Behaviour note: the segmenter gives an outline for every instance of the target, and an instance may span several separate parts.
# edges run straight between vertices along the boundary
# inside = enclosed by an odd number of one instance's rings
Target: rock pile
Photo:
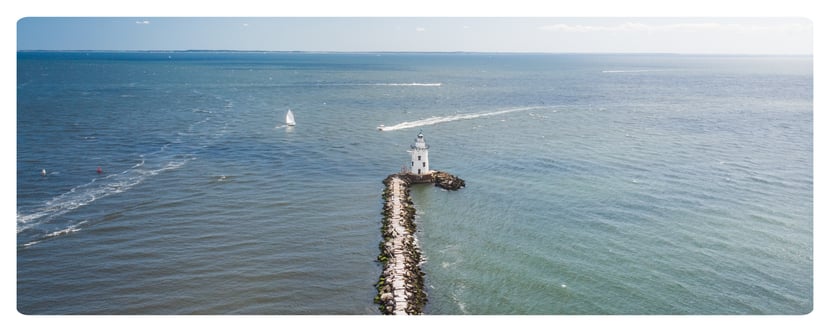
[[[385,314],[420,314],[426,302],[426,295],[424,291],[423,274],[420,269],[421,255],[415,237],[415,210],[409,194],[409,182],[406,178],[395,175],[391,175],[384,180],[386,187],[383,194],[384,201],[383,216],[383,222],[381,228],[383,239],[379,246],[380,252],[377,260],[383,264],[383,271],[376,286],[378,294],[375,298],[381,312]]]
[[[381,231],[383,239],[379,246],[380,252],[377,259],[383,266],[383,271],[376,285],[377,293],[374,300],[383,314],[394,314],[415,315],[420,314],[427,301],[424,285],[424,274],[421,270],[421,254],[415,236],[415,209],[409,194],[409,186],[414,183],[431,183],[448,190],[457,190],[465,186],[464,180],[445,172],[436,171],[431,174],[418,176],[406,173],[389,175],[383,182],[385,187],[382,197],[384,201]]]
[[[433,174],[433,180],[436,186],[449,190],[457,190],[465,187],[465,181],[454,175],[445,172],[439,171],[435,171]]]

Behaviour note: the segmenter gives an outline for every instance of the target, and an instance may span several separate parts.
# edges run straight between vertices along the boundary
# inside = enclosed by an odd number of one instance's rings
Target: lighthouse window
[[[412,165],[414,168],[414,162],[413,160]]]
[[[418,160],[420,161],[421,160],[421,156],[418,156]]]
[[[425,167],[426,166],[424,161],[423,163],[423,167]]]

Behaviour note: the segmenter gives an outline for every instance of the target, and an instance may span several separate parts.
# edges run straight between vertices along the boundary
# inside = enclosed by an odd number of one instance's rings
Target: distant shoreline
[[[290,51],[280,50],[224,50],[220,49],[214,50],[207,49],[169,50],[87,50],[80,49],[76,50],[69,50],[27,49],[17,51],[17,53],[97,53],[101,54],[112,53],[213,53],[278,54],[352,54],[357,55],[376,54],[403,55],[412,54],[435,55],[556,55],[603,56],[689,56],[714,57],[813,57],[813,54],[754,54],[732,53],[693,53],[643,52],[622,53],[617,52],[501,52],[457,51],[304,51],[294,50]]]

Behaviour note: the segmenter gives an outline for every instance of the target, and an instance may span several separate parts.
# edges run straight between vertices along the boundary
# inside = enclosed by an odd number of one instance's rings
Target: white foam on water
[[[70,226],[64,229],[49,233],[44,236],[44,238],[51,238],[59,236],[65,235],[79,231],[81,228],[77,227],[79,226],[86,223],[87,222],[86,220],[74,225],[70,225]]]
[[[186,131],[178,132],[174,141],[164,144],[155,151],[139,154],[136,163],[123,171],[94,176],[88,182],[78,185],[32,209],[27,211],[17,211],[17,234],[30,230],[35,234],[30,238],[24,235],[25,247],[33,245],[45,239],[76,232],[81,229],[76,227],[84,222],[79,223],[68,218],[60,217],[103,198],[113,195],[123,193],[150,178],[162,173],[180,168],[196,158],[190,151],[180,152],[171,151],[172,147],[176,147],[183,142],[183,137],[206,137],[210,139],[215,139],[222,136],[226,131],[228,123],[215,121],[214,111],[195,108],[190,111],[197,113],[204,113],[205,117],[189,125]],[[232,105],[232,101],[225,99],[226,105]],[[221,126],[217,131],[216,125]],[[217,124],[210,126],[211,122]],[[185,146],[193,146],[192,143]]]
[[[451,298],[461,312],[466,315],[471,313],[467,310],[466,304],[460,300],[455,292],[451,293]],[[463,289],[466,288],[462,285],[460,285],[459,288]]]
[[[335,83],[319,83],[315,85],[322,86],[400,86],[423,87],[440,87],[444,83],[436,82],[398,82],[376,83]]]
[[[442,83],[416,83],[412,82],[414,83],[386,83],[364,84],[358,84],[361,85],[365,85],[384,86],[413,86],[434,87],[438,87],[442,86]]]
[[[387,126],[381,126],[377,128],[382,131],[391,131],[438,124],[448,122],[473,119],[483,117],[499,115],[522,111],[538,109],[543,108],[540,106],[535,106],[533,107],[525,107],[508,109],[504,110],[478,113],[471,113],[437,117],[431,117],[426,119],[404,122],[398,124]]]
[[[90,181],[72,188],[63,194],[59,195],[44,203],[41,207],[29,212],[17,214],[17,234],[40,225],[48,224],[56,218],[108,196],[125,192],[150,177],[157,175],[162,172],[176,169],[182,167],[191,159],[177,160],[170,161],[157,169],[143,169],[147,160],[143,159],[137,164],[122,172],[94,178]],[[76,227],[79,223],[65,227],[58,231],[47,233],[43,238],[48,238],[67,233],[77,231]]]
[[[652,72],[657,72],[670,71],[667,69],[643,69],[641,70],[604,70],[600,72],[605,73],[633,73]]]

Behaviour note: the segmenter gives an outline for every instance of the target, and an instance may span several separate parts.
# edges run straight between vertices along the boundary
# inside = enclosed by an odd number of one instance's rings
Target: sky
[[[17,21],[17,50],[207,50],[361,52],[382,51],[403,52],[525,52],[566,53],[677,53],[710,54],[813,54],[813,22],[806,18],[670,18],[645,17],[641,18],[507,17],[195,17],[23,17]]]

